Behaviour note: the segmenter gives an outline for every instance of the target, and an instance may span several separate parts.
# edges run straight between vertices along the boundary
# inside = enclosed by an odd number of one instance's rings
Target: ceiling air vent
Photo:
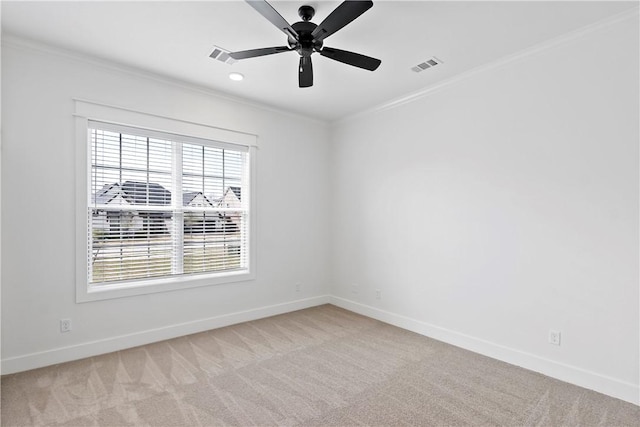
[[[425,70],[436,66],[444,62],[435,57],[431,57],[425,61],[411,68],[414,72],[421,72]]]
[[[236,62],[236,60],[235,60],[229,56],[229,51],[217,46],[214,46],[214,49],[210,56],[212,58],[228,64],[232,64]]]

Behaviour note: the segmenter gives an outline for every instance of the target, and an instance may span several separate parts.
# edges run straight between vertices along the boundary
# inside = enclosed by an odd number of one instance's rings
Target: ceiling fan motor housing
[[[308,21],[302,21],[292,24],[292,28],[298,33],[299,37],[298,41],[289,45],[294,49],[303,57],[309,57],[314,51],[318,51],[322,48],[323,42],[320,40],[315,40],[312,33],[318,25]]]

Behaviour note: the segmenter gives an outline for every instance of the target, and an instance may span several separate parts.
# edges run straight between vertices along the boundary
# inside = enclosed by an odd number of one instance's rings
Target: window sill
[[[166,278],[117,282],[110,284],[89,285],[77,290],[76,297],[76,302],[80,303],[141,295],[164,292],[188,289],[197,287],[208,286],[247,281],[255,279],[255,274],[244,270],[223,273],[184,275]]]

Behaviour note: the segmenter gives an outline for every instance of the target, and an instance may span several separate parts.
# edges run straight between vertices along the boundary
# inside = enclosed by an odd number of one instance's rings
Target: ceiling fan
[[[338,49],[323,46],[323,40],[341,29],[373,6],[373,1],[344,1],[335,9],[318,25],[310,22],[315,13],[314,8],[305,4],[299,8],[298,13],[302,20],[291,25],[265,0],[246,0],[249,5],[287,35],[289,45],[248,50],[228,53],[231,58],[238,60],[291,51],[295,51],[300,55],[299,70],[299,87],[309,87],[313,85],[313,73],[311,55],[316,52],[325,57],[350,65],[372,71],[376,70],[381,63],[381,60],[360,54]]]

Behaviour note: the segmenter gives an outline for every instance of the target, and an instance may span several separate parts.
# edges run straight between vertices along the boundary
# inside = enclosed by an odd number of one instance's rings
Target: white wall
[[[638,245],[639,195],[638,20],[635,16],[510,62],[451,83],[412,102],[355,117],[340,124],[334,131],[332,148],[333,240],[332,266],[335,300],[339,305],[423,332],[429,335],[639,403],[639,254]],[[549,329],[562,331],[561,347],[547,344]],[[381,290],[381,300],[376,300],[375,289]]]
[[[201,91],[134,73],[125,72],[50,52],[37,50],[16,41],[6,43],[2,50],[2,118],[3,130],[2,183],[2,356],[4,373],[172,336],[324,302],[327,279],[329,222],[326,213],[317,208],[328,204],[328,132],[325,124],[223,99]],[[86,99],[258,135],[257,172],[258,251],[257,280],[248,282],[79,304],[75,302],[74,277],[75,141],[72,98]],[[74,331],[62,335],[59,331],[60,318],[72,318]],[[296,292],[295,283],[302,282],[301,292]]]

